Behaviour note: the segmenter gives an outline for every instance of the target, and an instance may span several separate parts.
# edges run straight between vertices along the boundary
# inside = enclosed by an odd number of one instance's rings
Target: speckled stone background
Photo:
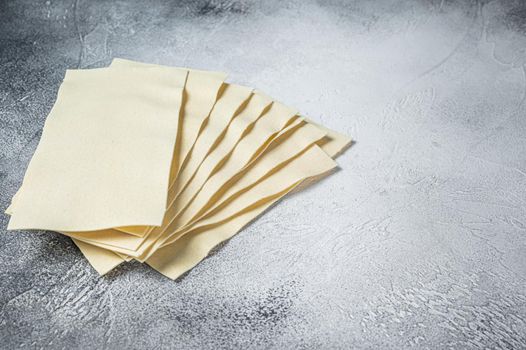
[[[230,72],[229,81],[254,86],[297,108],[313,119],[352,136],[357,142],[339,160],[342,170],[307,190],[289,197],[244,230],[188,274],[174,282],[137,263],[128,264],[100,279],[69,239],[50,232],[6,232],[7,217],[1,214],[0,251],[0,348],[129,348],[303,348],[433,348],[526,348],[526,1],[513,1],[247,1],[2,1],[0,5],[0,205],[4,210],[20,184],[66,69],[105,66],[115,57]]]

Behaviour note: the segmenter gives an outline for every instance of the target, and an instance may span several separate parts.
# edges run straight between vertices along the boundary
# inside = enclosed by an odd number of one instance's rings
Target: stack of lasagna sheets
[[[164,275],[174,279],[198,264],[214,246],[231,237],[275,202],[308,180],[325,175],[337,166],[333,158],[351,142],[349,138],[309,121],[295,110],[254,89],[225,82],[226,75],[222,73],[161,66],[116,59],[106,69],[68,70],[58,92],[57,99],[45,123],[40,142],[29,164],[21,186],[6,213],[11,215],[8,230],[52,230],[71,237],[94,268],[103,275],[123,262],[133,259],[146,263]]]

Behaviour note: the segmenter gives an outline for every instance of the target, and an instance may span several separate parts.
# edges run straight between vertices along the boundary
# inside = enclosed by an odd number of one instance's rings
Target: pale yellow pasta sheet
[[[88,70],[68,70],[59,91],[57,100],[46,121],[40,142],[26,172],[21,189],[12,205],[12,215],[7,229],[44,229],[62,231],[83,231],[130,225],[161,225],[165,210],[170,167],[178,126],[178,118],[187,71],[160,68],[119,70],[103,68]]]

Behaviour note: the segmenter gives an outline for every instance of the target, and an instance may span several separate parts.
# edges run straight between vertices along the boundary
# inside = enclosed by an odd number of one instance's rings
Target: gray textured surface
[[[134,262],[100,279],[68,238],[45,232],[6,232],[7,217],[2,214],[0,240],[0,347],[51,348],[213,348],[224,347],[277,348],[526,348],[526,67],[526,1],[479,2],[457,1],[268,1],[263,4],[250,1],[125,2],[97,1],[0,1],[0,207],[4,209],[19,186],[66,68],[106,66],[113,56],[230,72],[230,81],[255,86],[327,125],[353,136],[358,142],[339,159],[342,171],[279,204],[180,280],[173,282]]]

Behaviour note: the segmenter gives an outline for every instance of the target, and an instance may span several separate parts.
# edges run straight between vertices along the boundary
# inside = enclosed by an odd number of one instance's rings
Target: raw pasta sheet
[[[126,225],[160,225],[165,211],[170,168],[178,127],[178,118],[187,71],[158,68],[135,68],[124,71],[105,68],[88,70],[68,70],[59,91],[56,102],[46,121],[39,145],[29,165],[20,190],[10,209],[12,215],[7,229],[39,229],[77,231],[97,230]]]

